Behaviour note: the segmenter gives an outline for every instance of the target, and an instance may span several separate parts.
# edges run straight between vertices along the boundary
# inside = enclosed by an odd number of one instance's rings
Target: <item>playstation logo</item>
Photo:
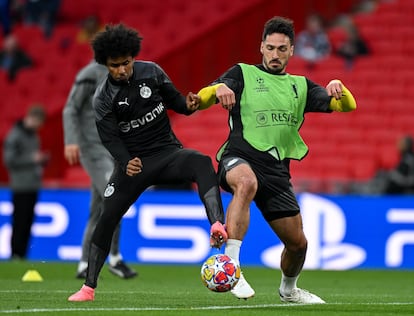
[[[366,251],[360,246],[344,242],[346,230],[346,219],[342,209],[338,205],[326,198],[312,194],[307,193],[303,193],[300,198],[301,212],[303,220],[305,234],[308,240],[308,249],[304,269],[345,270],[355,268],[362,264],[367,259]],[[278,268],[280,265],[280,260],[275,260],[275,258],[280,258],[284,247],[282,243],[263,250],[261,256],[262,262],[269,267]]]

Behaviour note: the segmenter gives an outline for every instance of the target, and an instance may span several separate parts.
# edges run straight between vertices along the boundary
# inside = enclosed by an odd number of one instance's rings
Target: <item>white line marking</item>
[[[261,304],[257,305],[235,306],[205,306],[181,308],[169,307],[144,307],[140,308],[134,307],[112,308],[52,308],[48,309],[46,308],[10,310],[0,310],[0,314],[36,313],[45,312],[51,313],[54,312],[66,312],[83,311],[87,312],[96,311],[186,311],[209,310],[221,310],[244,309],[276,308],[281,308],[303,306],[309,306],[309,304],[282,304]],[[391,306],[414,305],[414,302],[390,302],[386,303],[336,303],[314,304],[318,306],[335,305],[351,305],[355,306],[359,305],[366,306]]]

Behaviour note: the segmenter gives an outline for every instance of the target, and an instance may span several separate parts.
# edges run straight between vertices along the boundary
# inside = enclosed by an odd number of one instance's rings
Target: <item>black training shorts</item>
[[[265,220],[269,222],[276,219],[286,217],[293,216],[299,213],[300,209],[290,181],[290,174],[286,163],[275,159],[266,153],[269,157],[253,160],[249,160],[245,158],[229,155],[227,155],[221,159],[218,169],[218,174],[221,187],[228,192],[233,192],[226,181],[226,173],[233,168],[241,164],[248,164],[252,169],[256,176],[258,183],[258,188],[254,200],[258,208],[261,212]]]

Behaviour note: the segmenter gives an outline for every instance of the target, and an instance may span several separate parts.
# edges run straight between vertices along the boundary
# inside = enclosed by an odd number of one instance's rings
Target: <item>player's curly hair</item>
[[[91,42],[94,53],[94,57],[97,63],[106,65],[108,58],[114,58],[131,56],[136,57],[140,51],[142,38],[137,31],[122,24],[118,24],[114,25],[110,24],[105,26],[105,30],[97,34]]]
[[[294,29],[294,22],[290,19],[282,17],[276,16],[267,21],[264,26],[264,32],[263,30],[262,40],[264,41],[268,35],[270,35],[274,33],[279,33],[284,34],[289,37],[291,44],[294,44],[294,36],[295,38]]]

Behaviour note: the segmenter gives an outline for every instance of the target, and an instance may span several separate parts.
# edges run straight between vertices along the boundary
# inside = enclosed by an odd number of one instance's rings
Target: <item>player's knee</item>
[[[193,160],[192,167],[196,169],[197,170],[206,170],[207,167],[209,169],[207,170],[213,169],[212,161],[210,157],[206,155],[199,153],[193,155]]]
[[[298,257],[303,257],[306,255],[307,249],[307,242],[306,238],[301,238],[297,240],[297,241],[286,244],[286,249],[293,254]]]
[[[257,189],[257,181],[255,177],[245,176],[243,176],[238,179],[236,184],[235,185],[235,191],[234,189],[235,194],[239,195],[240,196],[244,196],[250,199],[253,199],[256,193]]]
[[[210,165],[208,166],[212,165],[212,161],[210,157],[206,155],[202,154],[200,154],[199,157],[200,160],[203,165]]]

